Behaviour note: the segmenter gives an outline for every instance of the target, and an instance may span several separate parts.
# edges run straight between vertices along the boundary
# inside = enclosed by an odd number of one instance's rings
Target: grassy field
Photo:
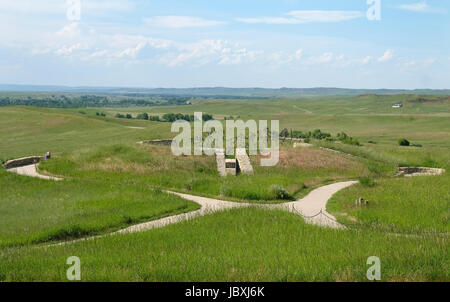
[[[293,198],[303,196],[311,188],[322,183],[344,179],[356,178],[362,175],[367,176],[372,174],[362,163],[333,153],[321,150],[295,149],[286,145],[282,147],[279,166],[273,167],[260,167],[257,157],[253,159],[255,170],[255,176],[241,175],[237,177],[219,177],[216,167],[215,157],[205,156],[187,156],[177,157],[172,155],[169,147],[163,147],[118,144],[114,145],[82,150],[78,152],[63,155],[59,158],[42,164],[40,168],[53,174],[67,177],[83,179],[116,179],[120,181],[131,178],[136,183],[140,183],[201,195],[223,198],[233,198],[237,201],[242,200],[255,202],[278,201],[271,191],[271,187],[275,185],[283,186]]]
[[[62,176],[64,181],[52,182],[10,174],[0,168],[0,280],[65,280],[65,258],[76,254],[83,260],[83,280],[160,281],[312,281],[365,280],[366,258],[372,255],[380,256],[385,281],[449,281],[448,236],[409,237],[391,235],[403,229],[432,232],[449,231],[450,181],[448,172],[450,168],[450,102],[448,97],[398,95],[284,99],[195,100],[190,106],[110,108],[56,109],[25,107],[0,107],[0,160],[52,152],[55,158],[39,166],[41,173]],[[190,114],[196,111],[212,114],[217,120],[227,117],[261,120],[279,119],[282,128],[305,131],[319,129],[334,134],[343,131],[359,140],[363,146],[313,140],[313,148],[293,148],[291,142],[281,143],[280,163],[275,167],[259,167],[258,157],[251,158],[256,175],[219,178],[214,157],[173,156],[169,148],[139,145],[138,141],[173,137],[169,123],[115,118],[115,113],[162,115],[168,112]],[[248,209],[215,214],[158,230],[112,237],[60,247],[36,249],[37,244],[106,233],[129,225],[195,209],[198,205],[161,192],[165,189],[241,202],[283,203],[271,189],[280,185],[289,193],[288,200],[302,197],[315,187],[335,181],[363,178],[364,182],[337,193],[329,203],[328,210],[344,223],[377,224],[387,228],[336,231],[303,224],[302,218],[287,213]],[[445,168],[447,172],[440,176],[411,178],[394,177],[398,166],[422,166]],[[371,200],[369,207],[355,207],[354,200],[360,197]],[[402,137],[422,147],[400,147],[397,142]],[[394,103],[403,103],[403,109],[392,109]],[[97,112],[107,113],[105,117],[97,116]],[[338,153],[321,148],[329,148],[342,152]]]
[[[382,269],[382,281],[444,281],[449,279],[450,267],[446,242],[439,239],[406,238],[373,232],[359,232],[327,229],[306,225],[300,217],[290,213],[252,208],[218,213],[148,232],[108,237],[97,240],[50,248],[25,248],[3,251],[0,255],[0,279],[4,281],[29,280],[66,281],[66,258],[77,255],[81,260],[82,280],[89,281],[275,281],[366,281],[367,258],[373,255],[380,257]]]
[[[196,209],[198,205],[175,196],[153,190],[147,186],[129,181],[113,181],[106,178],[94,179],[70,179],[59,182],[54,182],[20,176],[0,170],[2,189],[0,200],[0,247],[55,241],[89,236],[108,232],[134,224]]]
[[[351,223],[356,222],[371,223],[380,222],[385,224],[394,225],[401,228],[432,231],[436,232],[441,231],[450,231],[450,179],[448,173],[443,176],[439,176],[389,179],[380,179],[370,186],[359,184],[337,193],[330,201],[328,205],[328,210],[344,222]],[[370,201],[369,206],[355,206],[355,200],[360,196]]]

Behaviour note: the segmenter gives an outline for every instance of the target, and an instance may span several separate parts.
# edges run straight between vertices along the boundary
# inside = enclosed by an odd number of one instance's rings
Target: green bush
[[[367,187],[373,187],[375,185],[375,181],[374,183],[373,179],[366,177],[362,177],[361,179],[360,177],[360,181],[359,179],[361,185]]]
[[[288,200],[292,200],[293,198],[289,193],[283,186],[279,185],[271,185],[270,187],[270,191],[273,196],[273,199]]]
[[[360,144],[358,140],[352,137],[347,135],[346,133],[342,132],[340,133],[338,133],[337,136],[338,140],[339,140],[344,143],[347,144],[353,145],[360,146]]]
[[[410,146],[410,142],[406,139],[402,138],[404,139],[400,139],[398,142],[399,145],[402,146]]]
[[[149,115],[146,113],[140,113],[142,114],[138,114],[136,118],[138,119],[145,120],[149,120]]]
[[[282,137],[288,137],[289,135],[289,130],[286,128],[285,128],[280,132],[279,136]]]

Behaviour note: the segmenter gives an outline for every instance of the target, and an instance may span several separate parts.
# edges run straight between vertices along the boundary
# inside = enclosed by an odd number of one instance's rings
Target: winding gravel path
[[[326,212],[326,205],[329,199],[338,191],[357,183],[357,181],[347,181],[326,185],[314,190],[303,198],[296,201],[282,204],[273,204],[269,205],[233,202],[174,192],[168,191],[168,193],[176,195],[180,197],[200,204],[201,208],[198,210],[190,212],[167,217],[135,225],[126,228],[109,234],[96,236],[48,245],[46,246],[59,246],[119,234],[140,232],[163,227],[200,216],[207,215],[216,212],[235,208],[252,207],[257,207],[269,209],[282,209],[300,215],[304,218],[306,223],[327,227],[338,229],[345,229],[345,226],[339,224],[333,216]]]
[[[345,228],[343,225],[339,224],[333,216],[326,211],[326,205],[329,199],[337,192],[345,188],[357,183],[357,181],[348,181],[327,185],[314,190],[303,198],[296,201],[283,204],[274,204],[270,205],[233,202],[203,197],[175,192],[167,192],[197,203],[201,205],[201,209],[191,212],[172,216],[132,226],[115,233],[128,233],[144,231],[149,229],[162,227],[199,216],[201,216],[216,212],[234,208],[250,207],[252,206],[271,209],[283,209],[301,215],[307,223],[328,227],[339,229]]]
[[[168,191],[168,193],[173,194],[185,199],[198,203],[201,207],[199,210],[167,217],[135,225],[126,228],[106,235],[96,236],[55,244],[60,245],[82,241],[117,234],[140,232],[156,228],[160,228],[186,220],[220,211],[234,208],[251,207],[253,206],[270,209],[282,209],[300,215],[304,218],[306,223],[338,229],[344,229],[345,227],[336,221],[334,217],[326,211],[326,206],[329,199],[337,192],[345,188],[358,183],[358,181],[346,181],[323,186],[312,191],[305,197],[296,201],[282,204],[261,204],[241,203],[209,198],[198,196]],[[44,175],[38,173],[37,168],[37,164],[33,164],[20,167],[8,169],[8,171],[22,175],[57,181],[63,179]]]

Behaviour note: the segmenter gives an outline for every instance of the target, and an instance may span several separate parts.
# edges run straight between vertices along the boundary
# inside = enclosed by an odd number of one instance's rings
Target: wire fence
[[[321,209],[317,214],[310,216],[305,215],[300,212],[292,205],[292,210],[301,217],[305,219],[312,219],[321,216],[337,224],[345,226],[348,230],[369,230],[376,231],[388,234],[397,235],[402,235],[409,236],[407,235],[422,237],[446,237],[450,235],[450,231],[435,231],[425,230],[414,228],[405,228],[399,227],[393,224],[381,223],[377,220],[372,222],[364,222],[352,223],[339,221],[333,217],[329,215]]]

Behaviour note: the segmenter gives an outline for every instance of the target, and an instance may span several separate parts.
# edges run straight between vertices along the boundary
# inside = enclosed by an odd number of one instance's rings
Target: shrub
[[[271,185],[270,187],[270,191],[273,196],[274,199],[286,200],[290,200],[294,199],[292,197],[289,193],[283,186],[279,185]]]
[[[358,140],[352,137],[347,135],[346,133],[342,132],[340,133],[338,133],[337,136],[338,140],[339,140],[344,143],[347,144],[353,145],[360,146],[360,144]]]
[[[328,137],[331,137],[331,134],[322,132],[320,129],[317,129],[315,130],[309,135],[316,139],[320,140],[324,139]]]
[[[118,113],[114,116],[117,118],[125,118],[125,115]]]
[[[130,114],[126,114],[126,118],[128,119],[132,119],[132,115]]]
[[[280,132],[279,136],[282,137],[288,137],[289,135],[289,130],[286,128],[285,128]]]
[[[149,120],[149,115],[146,113],[140,113],[142,114],[138,114],[136,118],[138,119],[145,120]]]
[[[410,146],[410,142],[406,139],[402,138],[404,139],[400,139],[398,142],[399,145],[402,146]]]
[[[361,185],[367,187],[373,187],[375,185],[375,181],[374,183],[373,179],[366,177],[362,177],[361,179],[360,177],[360,181],[359,179]]]

